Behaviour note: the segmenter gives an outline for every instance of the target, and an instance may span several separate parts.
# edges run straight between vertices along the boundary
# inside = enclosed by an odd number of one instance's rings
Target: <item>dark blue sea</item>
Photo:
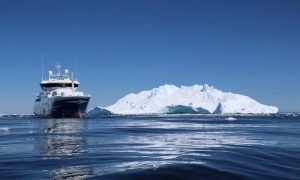
[[[118,116],[78,119],[41,119],[29,116],[5,116],[0,118],[0,179],[300,179],[300,114],[294,113],[265,116],[237,116],[203,115],[175,115],[153,116]]]

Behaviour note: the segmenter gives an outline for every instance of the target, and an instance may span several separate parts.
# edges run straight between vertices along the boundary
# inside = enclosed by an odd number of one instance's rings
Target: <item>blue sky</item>
[[[78,57],[78,77],[81,83],[81,90],[93,95],[90,107],[97,105],[109,105],[128,93],[149,89],[165,84],[186,85],[201,84],[206,83],[224,91],[229,91],[247,95],[265,104],[275,105],[279,107],[280,111],[300,111],[300,58],[300,1],[294,0],[261,0],[257,1],[229,0],[210,1],[192,0],[90,0],[85,1],[77,0],[64,1],[60,0],[0,0],[0,7],[0,113],[31,113],[35,94],[40,90],[39,83],[41,76],[41,60],[44,56],[45,71],[51,69],[58,62],[70,69],[75,70],[75,62]]]

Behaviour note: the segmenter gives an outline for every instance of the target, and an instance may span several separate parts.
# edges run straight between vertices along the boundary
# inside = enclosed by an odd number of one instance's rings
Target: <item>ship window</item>
[[[40,99],[36,99],[35,102],[40,102],[42,100]]]
[[[47,88],[58,87],[72,87],[72,83],[50,83],[46,84],[41,84],[42,89],[43,87]],[[78,87],[79,84],[74,84],[75,89],[77,87]]]

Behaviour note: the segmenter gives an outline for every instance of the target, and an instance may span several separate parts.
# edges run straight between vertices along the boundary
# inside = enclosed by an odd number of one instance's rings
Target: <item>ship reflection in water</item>
[[[80,166],[76,165],[72,166],[72,159],[81,157],[79,156],[88,153],[87,146],[87,139],[83,136],[79,134],[86,128],[86,124],[84,120],[78,119],[47,119],[41,120],[39,124],[40,128],[39,129],[44,132],[44,136],[40,137],[37,144],[38,149],[44,160],[49,160],[49,164],[53,160],[58,165],[57,168],[49,169],[47,173],[51,179],[64,179],[68,178],[75,179],[80,179],[89,177],[93,174],[93,170],[89,167]]]

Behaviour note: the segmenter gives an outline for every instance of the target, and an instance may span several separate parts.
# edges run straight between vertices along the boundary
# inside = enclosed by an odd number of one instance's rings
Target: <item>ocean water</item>
[[[195,115],[136,116],[118,116],[80,119],[40,119],[28,116],[6,116],[0,118],[0,179],[7,179],[138,179],[300,179],[300,113],[265,116],[239,116]]]

